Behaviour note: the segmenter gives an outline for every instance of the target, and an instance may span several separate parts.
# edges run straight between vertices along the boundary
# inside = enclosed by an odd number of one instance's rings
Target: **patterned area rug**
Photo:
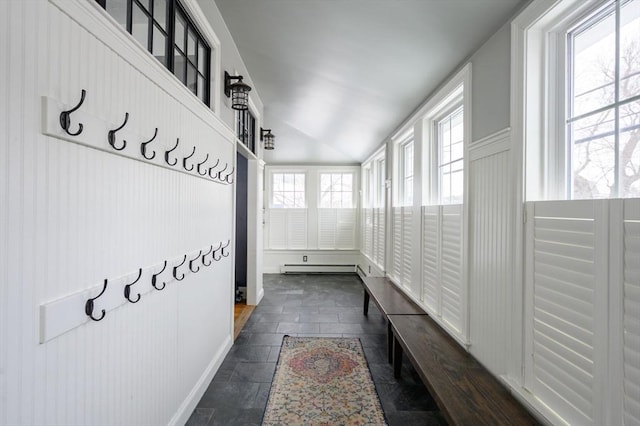
[[[383,411],[359,339],[355,338],[322,338],[285,336],[283,342],[262,425],[386,425]]]

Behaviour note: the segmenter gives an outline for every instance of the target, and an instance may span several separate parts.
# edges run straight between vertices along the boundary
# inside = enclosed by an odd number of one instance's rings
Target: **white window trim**
[[[309,195],[309,178],[307,170],[299,169],[271,169],[268,173],[267,186],[267,190],[266,194],[268,198],[268,209],[297,209],[308,208],[309,204],[308,193]],[[305,185],[304,189],[305,199],[305,207],[274,207],[273,202],[273,178],[274,174],[303,174],[305,177]]]
[[[425,166],[430,168],[430,197],[424,199],[430,199],[433,205],[454,204],[452,203],[442,203],[441,185],[440,178],[441,159],[440,152],[440,142],[438,138],[438,133],[437,129],[439,122],[451,116],[451,114],[461,107],[463,112],[463,121],[464,119],[464,104],[462,94],[464,88],[460,87],[455,90],[460,93],[458,97],[451,97],[451,101],[441,110],[439,114],[427,119],[431,134],[429,140],[430,144],[429,149],[431,153],[431,160],[429,163],[425,162]],[[463,137],[463,145],[468,145],[468,141]],[[465,158],[463,153],[463,174],[464,172]]]

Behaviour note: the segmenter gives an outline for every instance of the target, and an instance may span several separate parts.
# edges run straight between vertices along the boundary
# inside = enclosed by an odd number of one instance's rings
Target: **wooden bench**
[[[369,303],[371,298],[387,320],[388,357],[390,364],[393,359],[393,336],[388,316],[397,314],[406,315],[426,315],[423,309],[405,295],[393,284],[387,278],[381,277],[363,277],[364,297],[364,305],[363,312],[366,317],[368,314]]]
[[[403,351],[409,359],[450,424],[463,425],[533,425],[539,422],[518,402],[500,382],[427,315],[399,315],[389,314],[388,319],[394,339],[393,355],[394,373],[396,377],[400,376]]]

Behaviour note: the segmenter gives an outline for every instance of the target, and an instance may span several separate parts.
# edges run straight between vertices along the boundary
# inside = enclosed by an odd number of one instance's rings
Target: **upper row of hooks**
[[[205,166],[210,157],[208,152],[202,161],[196,161],[196,146],[193,146],[191,153],[187,156],[182,158],[182,167],[185,171],[190,172],[195,170],[201,176],[232,184],[234,181],[229,179],[233,175],[235,168],[233,165],[228,172],[229,163],[225,163],[224,168],[216,170],[220,163],[219,157],[214,165],[210,167]],[[81,98],[78,104],[70,110],[62,111],[59,118],[60,124],[63,130],[70,136],[77,136],[81,134],[83,130],[83,124],[78,122],[78,128],[75,132],[70,130],[71,122],[70,115],[81,107],[85,100],[86,94],[86,90],[82,88]],[[107,137],[109,145],[116,151],[121,151],[125,149],[128,143],[124,138],[120,143],[116,138],[116,133],[123,129],[128,122],[130,113],[126,112],[122,124],[116,128],[109,131]],[[158,129],[156,126],[153,136],[145,142],[141,142],[140,149],[141,155],[147,160],[153,160],[156,156],[156,151],[148,149],[147,145],[154,141],[158,134]],[[167,165],[173,167],[178,164],[178,156],[171,158],[171,153],[177,149],[180,143],[180,138],[177,138],[175,145],[170,149],[164,152],[164,160]],[[190,159],[194,156],[194,160]]]
[[[195,262],[199,259],[201,264],[206,267],[210,266],[214,260],[219,261],[224,257],[228,257],[230,253],[226,250],[230,244],[229,239],[223,247],[222,241],[215,250],[212,244],[209,249],[205,254],[201,249],[197,256],[189,260],[189,269],[192,273],[196,273],[200,270],[200,266],[194,267]],[[100,317],[94,317],[93,313],[94,309],[94,302],[104,294],[107,288],[108,282],[105,278],[101,292],[96,296],[87,300],[85,304],[85,314],[95,321],[99,321],[103,319],[106,313],[105,309],[102,309]],[[135,299],[131,298],[131,287],[139,281],[142,275],[142,268],[139,268],[137,277],[133,282],[129,283],[124,286],[124,297],[131,303],[136,303],[140,301],[141,297],[140,293],[137,294]],[[160,271],[152,274],[151,281],[152,287],[159,291],[163,290],[167,286],[164,280],[161,286],[157,283],[157,277],[163,273],[166,269],[168,263],[165,259],[163,267]],[[175,280],[181,281],[186,277],[184,272],[178,274],[178,270],[187,260],[187,255],[185,254],[181,263],[173,267],[172,275]],[[211,259],[207,264],[206,259],[211,253]],[[216,256],[217,251],[220,255]]]

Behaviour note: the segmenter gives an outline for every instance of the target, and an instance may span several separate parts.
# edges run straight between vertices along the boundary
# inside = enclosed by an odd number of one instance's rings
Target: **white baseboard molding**
[[[343,265],[321,264],[285,264],[280,267],[280,273],[348,273],[352,273],[356,272],[356,265],[354,264]]]
[[[180,406],[168,424],[171,426],[181,426],[185,424],[190,417],[209,385],[232,346],[233,342],[232,336],[229,335],[206,369],[189,394]]]

